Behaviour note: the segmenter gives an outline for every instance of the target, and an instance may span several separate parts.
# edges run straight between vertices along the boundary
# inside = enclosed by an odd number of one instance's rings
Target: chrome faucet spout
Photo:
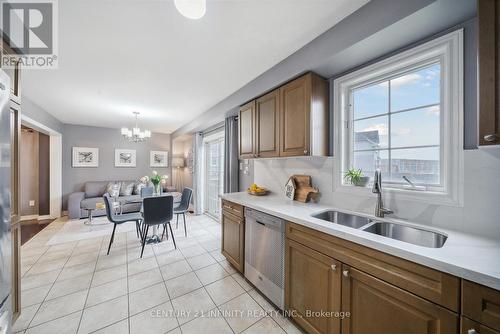
[[[373,185],[372,190],[372,192],[377,194],[377,200],[375,208],[375,216],[383,218],[385,214],[391,214],[394,212],[393,211],[386,208],[384,208],[382,196],[382,179],[381,172],[378,168],[375,172]]]

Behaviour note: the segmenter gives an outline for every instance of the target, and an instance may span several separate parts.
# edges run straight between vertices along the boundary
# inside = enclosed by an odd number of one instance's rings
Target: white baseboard
[[[40,220],[55,219],[59,217],[53,217],[50,215],[28,215],[24,216],[21,216],[21,221],[38,220]]]
[[[39,216],[40,215],[27,215],[25,216],[21,216],[21,221],[33,220],[37,220]]]

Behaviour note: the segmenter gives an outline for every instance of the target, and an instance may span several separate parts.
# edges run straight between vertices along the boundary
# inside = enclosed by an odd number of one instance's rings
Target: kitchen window
[[[372,177],[376,169],[380,168],[385,189],[413,199],[456,205],[461,203],[462,149],[463,145],[462,104],[462,30],[441,37],[334,80],[334,122],[336,137],[335,153],[336,191],[364,192],[368,190],[353,187],[344,180],[343,175],[348,168],[362,169],[364,175]]]

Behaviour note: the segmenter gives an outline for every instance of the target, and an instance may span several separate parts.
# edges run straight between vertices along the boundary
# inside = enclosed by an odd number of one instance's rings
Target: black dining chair
[[[149,197],[153,196],[153,187],[143,187],[142,189],[141,187],[140,194],[141,198]]]
[[[143,219],[142,242],[141,259],[143,254],[148,232],[150,226],[155,226],[162,225],[164,228],[164,230],[168,227],[172,236],[173,243],[176,250],[176,244],[171,225],[170,223],[173,217],[173,196],[159,196],[155,197],[148,197],[144,198],[143,203]],[[168,237],[168,231],[167,233],[167,239]]]
[[[114,224],[113,229],[108,248],[107,255],[109,255],[110,249],[113,242],[116,228],[117,225],[121,224],[126,222],[135,221],[136,225],[136,232],[138,236],[142,239],[142,235],[140,229],[140,223],[143,219],[141,213],[136,212],[134,213],[116,214],[113,209],[113,201],[110,195],[107,193],[103,196],[105,204],[107,219]]]
[[[188,211],[192,196],[193,190],[189,188],[184,188],[182,194],[180,204],[175,208],[174,209],[174,214],[176,214],[176,228],[178,228],[179,216],[179,215],[183,214],[183,219],[185,234],[186,238],[187,236],[186,222],[185,215]]]

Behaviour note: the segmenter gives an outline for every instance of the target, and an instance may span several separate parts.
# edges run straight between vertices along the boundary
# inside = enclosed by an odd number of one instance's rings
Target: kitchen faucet
[[[377,169],[375,172],[373,185],[372,192],[377,194],[377,201],[375,209],[375,216],[383,218],[385,214],[391,214],[394,212],[393,211],[386,208],[384,208],[382,196],[382,178],[380,169]]]

